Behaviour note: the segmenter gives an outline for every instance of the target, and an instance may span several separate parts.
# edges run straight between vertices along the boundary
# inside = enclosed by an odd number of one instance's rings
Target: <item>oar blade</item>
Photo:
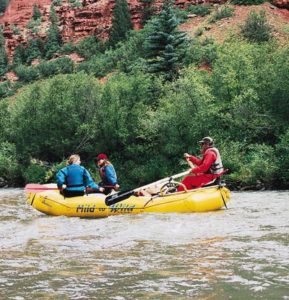
[[[49,190],[58,190],[57,186],[54,184],[49,184],[45,185],[39,184],[29,183],[28,185],[27,183],[24,189],[27,192],[39,192]]]
[[[106,205],[109,206],[115,204],[128,198],[134,194],[134,191],[132,190],[130,191],[128,191],[114,194],[106,197],[105,202]]]

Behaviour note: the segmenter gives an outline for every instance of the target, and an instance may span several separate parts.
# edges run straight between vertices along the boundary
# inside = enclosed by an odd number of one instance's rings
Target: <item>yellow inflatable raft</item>
[[[46,186],[48,190],[43,187],[43,191],[27,191],[27,200],[30,205],[40,212],[50,215],[59,216],[61,215],[73,217],[88,217],[95,218],[106,217],[114,215],[125,214],[152,213],[181,213],[204,212],[218,210],[225,206],[230,198],[230,192],[226,187],[217,185],[181,192],[177,192],[166,194],[161,193],[155,196],[132,196],[118,203],[108,206],[105,203],[105,195],[101,194],[91,194],[79,197],[65,198],[56,190]]]

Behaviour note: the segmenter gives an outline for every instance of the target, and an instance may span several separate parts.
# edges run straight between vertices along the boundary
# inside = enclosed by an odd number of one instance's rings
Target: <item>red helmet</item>
[[[99,160],[104,159],[108,159],[107,155],[103,153],[99,153],[101,154],[98,154],[96,159]]]

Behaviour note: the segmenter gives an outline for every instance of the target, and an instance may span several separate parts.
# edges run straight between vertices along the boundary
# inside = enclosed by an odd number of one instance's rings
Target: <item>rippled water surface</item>
[[[26,203],[24,191],[20,189],[2,189],[0,195],[0,299],[112,299],[116,300],[135,299],[289,299],[289,192],[246,192],[232,193],[232,200],[228,204],[229,209],[216,212],[193,214],[151,214],[116,216],[103,219],[86,219],[46,216],[35,210]]]

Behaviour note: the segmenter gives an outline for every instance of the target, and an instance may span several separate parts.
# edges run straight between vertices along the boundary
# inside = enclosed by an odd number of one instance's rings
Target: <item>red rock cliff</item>
[[[55,6],[59,21],[59,27],[61,31],[64,42],[70,41],[74,42],[84,37],[92,34],[102,39],[106,39],[112,22],[112,13],[115,0],[80,0],[82,7],[78,8],[74,8],[68,0],[63,0],[61,6]],[[44,38],[49,24],[48,20],[50,10],[51,0],[11,0],[3,16],[0,16],[0,24],[4,24],[4,34],[9,55],[11,55],[14,49],[17,44],[26,42],[28,37],[33,35],[26,27],[32,17],[34,4],[37,4],[42,14],[42,20],[38,35]],[[132,20],[135,29],[141,28],[141,21],[144,4],[139,0],[128,0],[129,7],[131,12]],[[176,5],[183,8],[191,4],[210,3],[223,3],[228,0],[175,0]],[[274,4],[283,7],[289,7],[289,0],[272,0]],[[155,0],[153,4],[157,10],[164,0]],[[13,26],[19,28],[20,34],[13,33]]]

